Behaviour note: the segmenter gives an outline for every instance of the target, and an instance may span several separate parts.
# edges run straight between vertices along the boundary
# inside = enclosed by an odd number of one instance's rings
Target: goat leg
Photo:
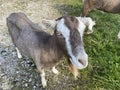
[[[22,58],[22,56],[18,48],[16,46],[15,50],[16,48],[18,58]]]
[[[42,70],[41,71],[41,78],[42,86],[45,87],[47,86],[47,82],[46,82],[44,69]]]
[[[37,68],[40,73],[42,86],[45,87],[47,86],[47,83],[45,78],[45,74],[44,70],[38,62],[38,61],[37,59],[36,64]]]
[[[52,67],[52,72],[57,75],[59,74],[59,71],[54,67]]]

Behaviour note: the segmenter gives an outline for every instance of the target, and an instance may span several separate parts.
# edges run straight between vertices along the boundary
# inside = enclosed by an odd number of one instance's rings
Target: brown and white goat
[[[83,0],[83,4],[82,13],[82,17],[87,15],[87,13],[93,9],[95,9],[95,8],[102,11],[113,13],[120,14],[120,0]]]
[[[42,30],[41,27],[40,27],[36,25],[28,19],[26,15],[22,13],[12,13],[7,19],[7,24],[9,32],[11,36],[13,42],[17,50],[19,58],[21,58],[20,52],[25,55],[32,58],[34,61],[37,67],[37,68],[41,74],[41,81],[44,88],[47,84],[46,84],[44,68],[45,69],[48,67],[53,67],[52,70],[55,74],[58,74],[58,72],[54,67],[59,60],[64,56],[67,58],[70,69],[74,76],[77,77],[78,71],[77,73],[77,69],[82,69],[87,67],[88,63],[88,56],[85,51],[83,44],[83,40],[82,37],[85,29],[85,25],[76,17],[67,17],[69,16],[62,17],[56,20],[53,20],[52,22],[52,26],[54,26],[54,31],[53,35],[51,35]]]

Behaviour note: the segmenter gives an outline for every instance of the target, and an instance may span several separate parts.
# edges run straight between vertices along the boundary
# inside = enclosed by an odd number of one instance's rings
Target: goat
[[[35,24],[30,20],[29,20],[25,14],[21,13],[13,13],[6,19],[7,21],[8,30],[12,39],[13,43],[15,46],[18,54],[18,58],[22,58],[21,54],[25,55],[32,58],[36,65],[38,70],[39,71],[41,76],[41,81],[44,88],[47,84],[45,77],[45,72],[43,71],[47,68],[52,68],[52,71],[56,74],[58,74],[58,72],[56,68],[55,67],[56,63],[58,63],[62,57],[66,56],[68,63],[68,65],[75,78],[78,76],[78,69],[82,69],[87,67],[88,63],[88,56],[86,52],[85,51],[83,43],[83,39],[82,37],[85,29],[85,25],[76,17],[65,16],[61,17],[56,20],[51,20],[52,24],[48,24],[54,28],[54,32],[53,35],[51,35],[43,30],[42,29],[42,28]]]
[[[111,13],[120,14],[120,0],[83,0],[83,1],[82,15],[81,16],[83,17],[87,15],[87,13],[93,9],[95,9],[95,8],[102,11]]]

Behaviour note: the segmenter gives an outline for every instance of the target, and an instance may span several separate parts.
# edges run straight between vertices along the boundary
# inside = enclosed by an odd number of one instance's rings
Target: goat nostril
[[[84,65],[83,61],[80,59],[78,59],[79,62],[83,65]]]

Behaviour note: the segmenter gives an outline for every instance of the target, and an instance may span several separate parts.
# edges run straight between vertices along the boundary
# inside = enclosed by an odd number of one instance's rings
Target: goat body
[[[17,14],[17,15],[13,13],[8,19],[7,17],[8,27],[9,31],[12,38],[12,40],[14,44],[20,51],[21,52],[26,55],[32,58],[33,58],[33,61],[34,59],[37,66],[41,66],[41,68],[48,67],[52,66],[52,63],[57,62],[56,59],[57,61],[59,57],[63,55],[61,54],[63,53],[57,52],[61,50],[56,50],[60,48],[58,46],[57,48],[56,41],[54,39],[54,35],[53,37],[49,34],[45,32],[42,30],[38,32],[35,31],[36,28],[33,28],[31,24],[31,23],[28,22],[29,20],[25,15],[21,13],[22,14]],[[37,65],[40,63],[42,65]]]
[[[83,7],[82,12],[82,16],[86,16],[88,12],[95,8],[102,11],[113,13],[120,14],[120,0],[83,0]]]
[[[44,69],[44,68],[51,67],[55,66],[55,65],[60,59],[63,55],[64,54],[58,46],[56,42],[55,36],[53,35],[52,37],[51,35],[47,33],[40,29],[42,29],[42,28],[38,26],[33,23],[22,13],[12,13],[7,19],[7,23],[9,32],[12,38],[12,40],[15,46],[18,53],[18,56],[20,59],[21,55],[19,52],[19,49],[21,53],[28,56],[29,57],[31,57],[34,61],[37,67],[41,74],[42,81],[42,85],[45,86],[46,86],[45,76]],[[36,32],[36,30],[39,30],[39,32]],[[54,69],[53,69],[54,71],[56,70]]]

